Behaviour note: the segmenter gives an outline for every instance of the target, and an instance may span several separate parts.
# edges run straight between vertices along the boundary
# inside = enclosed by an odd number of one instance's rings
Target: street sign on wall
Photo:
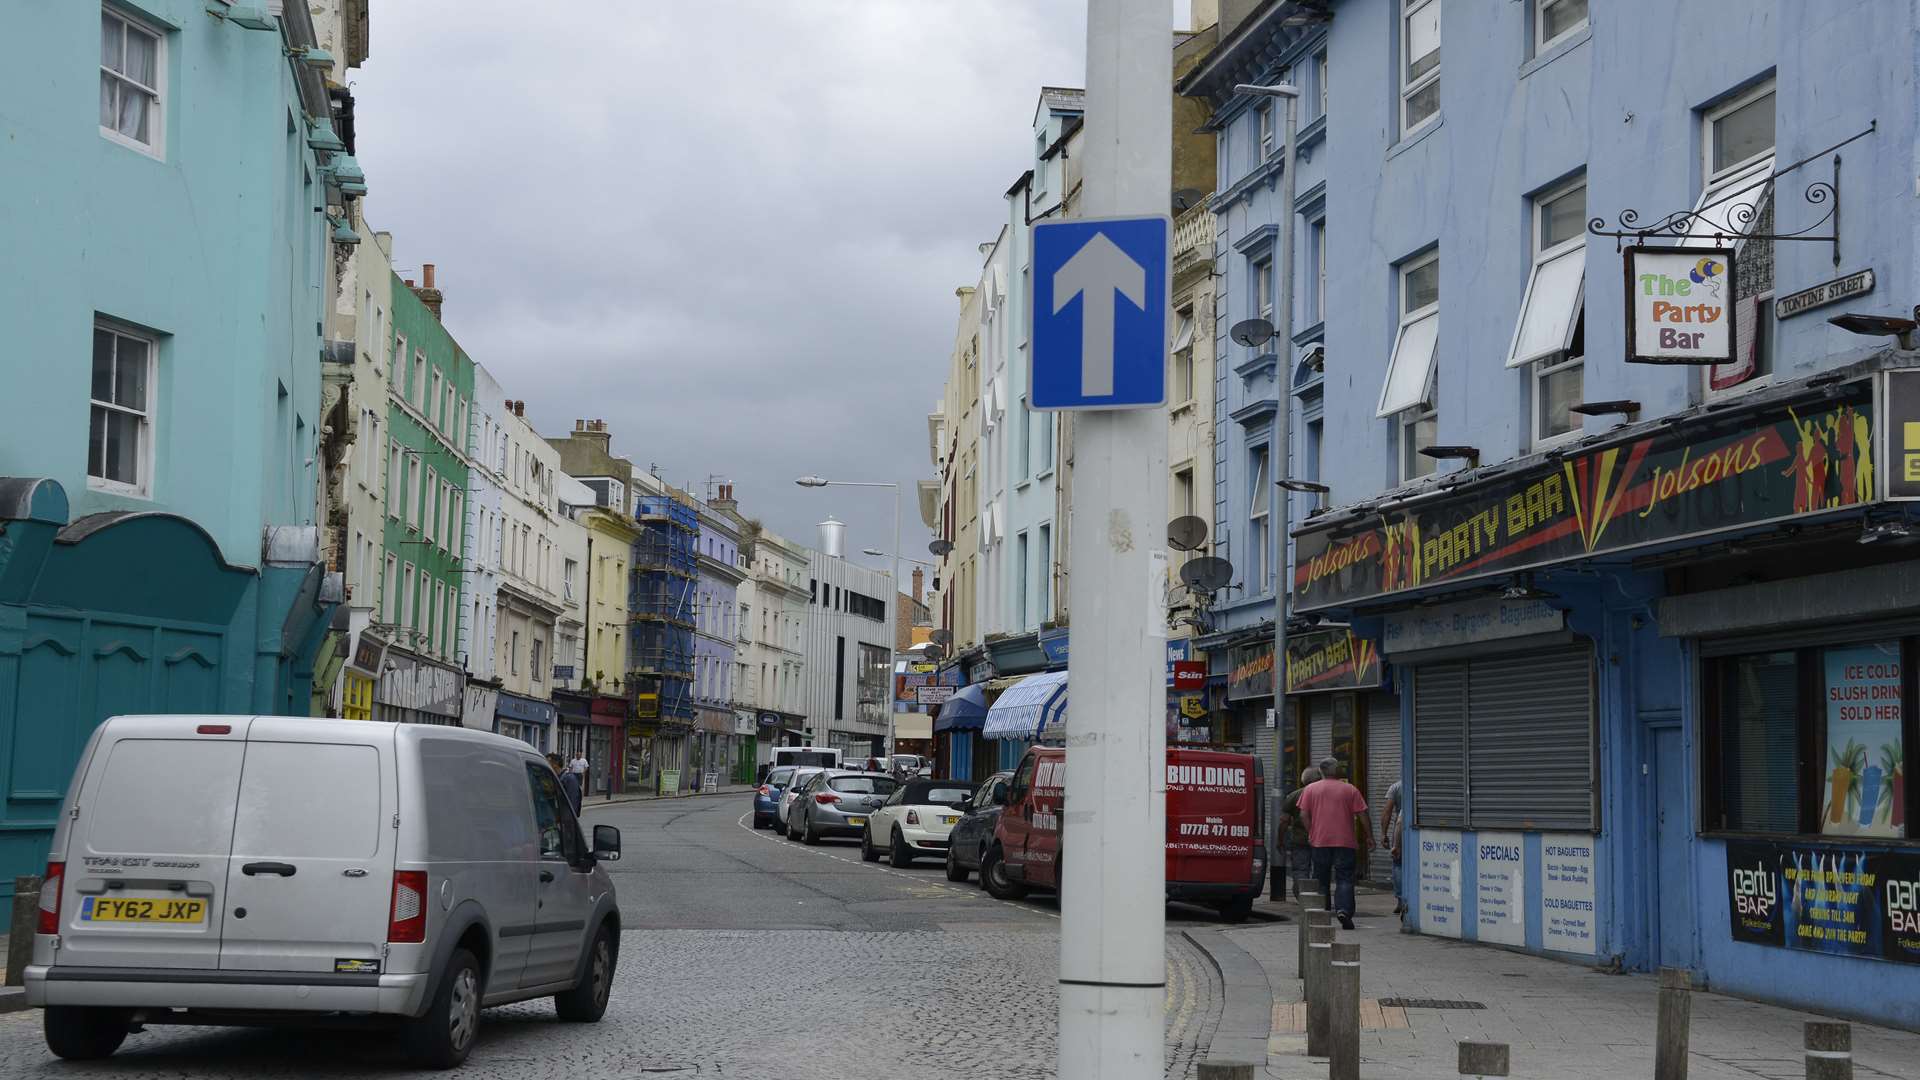
[[[1734,304],[1734,252],[1730,249],[1633,246],[1625,250],[1626,286],[1626,359],[1628,363],[1728,365],[1736,356]]]
[[[1033,227],[1030,317],[1030,407],[1037,410],[1071,410],[1153,408],[1166,404],[1171,221],[1166,215],[1127,218],[1083,219],[1037,223]]]

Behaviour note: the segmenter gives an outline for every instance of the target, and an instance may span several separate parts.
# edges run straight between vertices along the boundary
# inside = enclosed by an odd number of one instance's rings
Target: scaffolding
[[[629,590],[629,682],[642,693],[657,693],[659,719],[691,722],[695,714],[692,690],[699,517],[690,499],[677,492],[663,496],[640,496],[637,509],[638,538],[633,543]]]

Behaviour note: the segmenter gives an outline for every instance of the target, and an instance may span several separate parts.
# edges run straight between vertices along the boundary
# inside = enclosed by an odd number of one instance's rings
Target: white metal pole
[[[1145,1080],[1162,1076],[1165,975],[1165,527],[1167,500],[1165,409],[1087,411],[1076,418],[1075,518],[1069,544],[1075,660],[1069,667],[1069,738],[1062,848],[1061,951],[1058,1077],[1062,1080]],[[1089,0],[1083,196],[1086,217],[1166,214],[1171,188],[1171,31],[1165,0]]]
[[[895,686],[898,664],[898,644],[900,580],[900,511],[901,491],[898,483],[890,485],[893,508],[893,539],[891,567],[890,596],[885,610],[892,615],[887,628],[889,647],[889,663],[883,698],[887,712],[887,729],[886,750],[890,757],[897,752],[897,740]]]
[[[1287,687],[1287,603],[1291,576],[1288,570],[1288,533],[1290,526],[1290,491],[1280,485],[1290,477],[1295,243],[1295,181],[1298,91],[1281,98],[1285,113],[1281,207],[1279,266],[1274,347],[1278,357],[1275,374],[1277,407],[1269,453],[1270,492],[1275,521],[1270,565],[1274,579],[1274,649],[1275,769],[1267,787],[1274,794],[1289,786],[1292,778],[1283,777]],[[1281,899],[1285,872],[1274,851],[1270,851],[1270,898]],[[1268,821],[1277,823],[1278,811],[1270,811]]]

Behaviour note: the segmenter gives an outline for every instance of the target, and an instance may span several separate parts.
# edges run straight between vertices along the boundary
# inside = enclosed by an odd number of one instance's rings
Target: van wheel
[[[990,849],[983,860],[980,872],[981,883],[990,895],[999,900],[1019,900],[1027,895],[1027,887],[1007,877],[1001,849],[997,846]]]
[[[861,856],[863,861],[869,863],[878,862],[881,853],[873,846],[870,828],[863,830],[861,840]]]
[[[946,856],[945,871],[947,880],[951,882],[965,882],[969,876],[969,870],[965,867],[959,865],[955,857],[955,850],[950,846]]]
[[[1250,916],[1253,909],[1254,898],[1251,894],[1232,898],[1221,905],[1219,909],[1219,913],[1222,920],[1228,923],[1236,924],[1245,922]]]
[[[69,1060],[94,1060],[109,1057],[121,1045],[130,1029],[131,1012],[127,1010],[98,1007],[50,1006],[44,1008],[43,1029],[48,1048],[58,1057]]]
[[[602,924],[591,940],[580,980],[572,989],[555,996],[554,1000],[558,1016],[562,1021],[591,1023],[599,1021],[607,1008],[617,955],[611,932]]]
[[[889,863],[895,868],[906,868],[912,865],[915,857],[913,851],[906,844],[901,830],[895,827],[890,838]]]
[[[409,1019],[404,1025],[402,1035],[408,1058],[421,1066],[434,1069],[450,1069],[464,1063],[476,1040],[483,994],[483,977],[479,963],[471,952],[465,949],[455,949],[443,973],[433,999],[422,1016]]]

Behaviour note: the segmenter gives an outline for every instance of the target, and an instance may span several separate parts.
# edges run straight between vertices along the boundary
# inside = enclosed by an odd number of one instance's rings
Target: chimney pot
[[[415,279],[403,279],[404,283],[408,288],[412,288],[416,287]]]
[[[426,263],[422,267],[422,278],[424,287],[430,289],[435,287],[435,268],[434,264]]]

